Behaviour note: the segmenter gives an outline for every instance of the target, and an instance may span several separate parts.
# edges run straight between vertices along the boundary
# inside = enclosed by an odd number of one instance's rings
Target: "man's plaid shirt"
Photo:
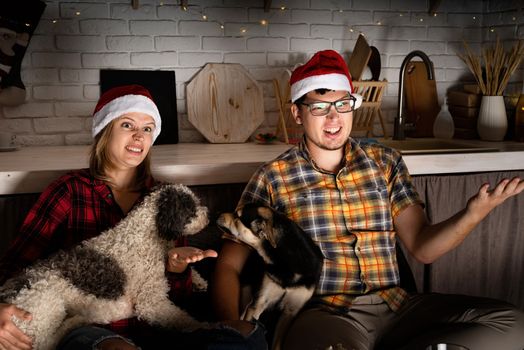
[[[360,144],[350,138],[346,146],[344,167],[336,175],[319,169],[311,158],[304,141],[258,169],[248,184],[239,203],[239,207],[250,201],[262,202],[285,214],[299,224],[319,245],[325,257],[322,276],[313,300],[334,307],[348,307],[356,296],[371,293],[379,294],[394,311],[405,301],[407,293],[399,287],[399,275],[396,257],[393,218],[408,206],[421,203],[405,164],[397,151],[375,144]]]

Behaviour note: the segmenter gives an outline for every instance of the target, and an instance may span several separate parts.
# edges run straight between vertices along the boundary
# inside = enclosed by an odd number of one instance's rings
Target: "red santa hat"
[[[357,99],[354,109],[359,108],[362,102],[362,97],[354,92],[352,81],[347,65],[343,58],[335,50],[325,50],[317,52],[306,64],[297,67],[293,72],[290,78],[291,97],[291,101],[294,102],[307,93],[319,89],[340,90],[347,91]]]
[[[161,132],[161,119],[159,111],[151,95],[147,89],[140,85],[126,85],[110,89],[103,93],[98,102],[93,113],[92,137],[94,137],[99,133],[112,121],[127,113],[136,112],[144,113],[149,115],[154,119],[155,125],[155,129],[153,133],[153,143]]]

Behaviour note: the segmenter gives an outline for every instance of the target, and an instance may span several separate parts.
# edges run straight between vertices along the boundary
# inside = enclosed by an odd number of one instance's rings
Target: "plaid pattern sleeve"
[[[49,185],[42,193],[25,218],[17,236],[10,246],[0,262],[1,276],[4,280],[24,267],[36,260],[45,257],[59,249],[67,249],[86,239],[97,235],[104,230],[115,225],[121,220],[124,215],[119,207],[113,199],[110,190],[103,182],[92,180],[87,170],[80,170],[66,174]]]
[[[56,249],[56,247],[51,247],[51,243],[55,237],[60,231],[60,226],[64,225],[71,210],[71,198],[66,186],[60,181],[54,181],[41,195],[26,217],[21,228],[18,236],[16,237],[0,262],[2,283],[9,277],[34,261],[42,257],[52,250]]]
[[[241,208],[244,204],[251,202],[257,202],[262,203],[266,205],[271,205],[270,201],[270,197],[268,193],[269,188],[267,185],[267,181],[266,174],[270,165],[266,165],[260,167],[252,176],[245,188],[238,204],[237,209]]]
[[[253,176],[243,192],[239,206],[251,201],[257,201],[268,204],[297,222],[314,240],[320,247],[325,257],[322,275],[316,290],[314,300],[331,307],[348,307],[356,296],[371,293],[379,294],[392,309],[397,309],[408,295],[399,286],[400,281],[396,259],[393,217],[407,206],[420,202],[404,163],[398,152],[376,145],[361,146],[351,139],[346,148],[346,164],[336,175],[318,168],[310,157],[304,142],[292,148],[274,160],[261,167]]]
[[[388,193],[390,194],[391,212],[393,218],[397,216],[402,210],[411,205],[418,204],[424,206],[412,182],[412,179],[402,158],[400,153],[394,149],[383,147],[378,147],[372,144],[367,151],[383,169],[385,178],[387,179]]]

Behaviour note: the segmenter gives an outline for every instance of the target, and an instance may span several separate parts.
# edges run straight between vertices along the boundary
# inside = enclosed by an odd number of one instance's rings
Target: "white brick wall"
[[[26,103],[13,107],[0,107],[0,129],[14,131],[22,145],[57,145],[90,143],[91,113],[99,96],[99,70],[103,68],[152,70],[174,70],[176,74],[176,96],[181,142],[203,142],[204,138],[187,120],[185,86],[207,62],[239,63],[245,66],[263,88],[266,119],[257,132],[271,132],[275,130],[278,116],[272,82],[282,71],[308,59],[316,50],[334,49],[349,57],[359,33],[364,33],[369,43],[380,49],[383,69],[380,77],[389,81],[382,107],[390,127],[396,112],[399,67],[406,54],[415,49],[426,51],[434,63],[440,101],[444,98],[447,88],[472,77],[455,53],[462,51],[462,40],[466,39],[474,50],[478,50],[482,42],[495,40],[497,35],[503,39],[524,38],[524,11],[516,9],[517,0],[442,0],[436,17],[427,15],[429,0],[291,0],[275,2],[270,12],[263,12],[263,0],[189,0],[189,8],[186,12],[174,1],[140,0],[139,9],[132,9],[130,0],[46,0],[47,6],[22,62],[22,78],[27,90]],[[520,69],[510,86],[515,91],[521,91],[524,69]],[[261,25],[260,20],[268,20],[268,25]]]

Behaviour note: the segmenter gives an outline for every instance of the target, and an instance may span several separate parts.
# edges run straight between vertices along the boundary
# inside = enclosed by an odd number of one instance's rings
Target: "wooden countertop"
[[[182,143],[173,145],[157,145],[153,147],[152,160],[154,177],[161,180],[183,183],[187,185],[199,185],[247,182],[252,174],[261,163],[272,159],[291,146],[284,144],[261,145],[253,143],[231,144],[210,144]],[[24,193],[39,193],[52,181],[69,170],[87,167],[89,146],[50,146],[48,147],[29,147],[10,152],[0,152],[0,195]],[[499,148],[499,152],[403,155],[411,175],[481,172],[505,170],[524,170],[524,143],[488,142],[488,146]],[[480,141],[475,141],[481,146],[487,144]]]

